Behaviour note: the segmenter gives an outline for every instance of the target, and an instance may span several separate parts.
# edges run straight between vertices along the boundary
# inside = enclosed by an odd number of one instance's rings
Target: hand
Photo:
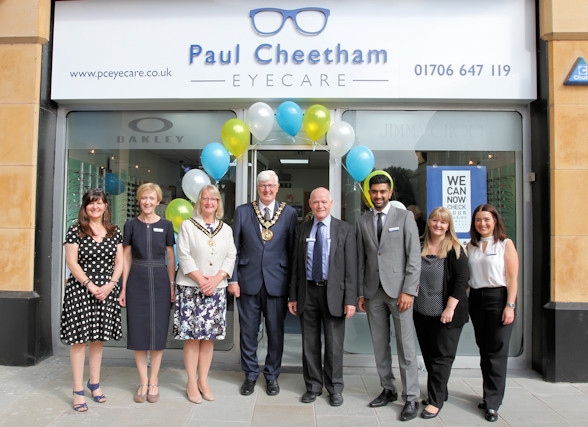
[[[118,300],[120,306],[122,307],[126,307],[126,290],[124,289],[123,288],[120,292]]]
[[[218,273],[213,276],[203,276],[204,280],[199,283],[200,289],[204,295],[209,296],[213,295],[218,285],[224,278],[222,274]]]
[[[114,288],[115,284],[113,282],[109,282],[103,286],[99,287],[92,282],[91,281],[89,285],[88,283],[88,288],[95,298],[99,300],[99,301],[103,301],[107,298]]]
[[[170,294],[171,292],[171,303],[175,303],[175,286],[173,285],[171,285]]]
[[[353,305],[345,305],[344,310],[345,318],[348,319],[352,317],[355,313],[356,311],[356,307]]]
[[[446,307],[442,313],[441,316],[441,320],[440,318],[441,323],[446,324],[452,322],[452,321],[454,314],[454,309],[450,308],[451,307]]]
[[[412,307],[414,298],[412,295],[405,293],[401,293],[398,299],[397,304],[398,308],[401,313],[406,311]]]
[[[295,301],[292,301],[288,302],[288,309],[291,314],[295,316],[297,315],[297,302]]]
[[[240,287],[238,283],[236,282],[228,285],[227,291],[231,294],[235,296],[235,298],[239,298],[240,296]]]
[[[366,310],[365,298],[364,297],[360,297],[358,300],[358,307],[361,312],[365,312]]]
[[[510,308],[511,307],[506,306],[503,311],[502,318],[503,325],[507,325],[513,323],[515,318],[515,316],[514,309]]]

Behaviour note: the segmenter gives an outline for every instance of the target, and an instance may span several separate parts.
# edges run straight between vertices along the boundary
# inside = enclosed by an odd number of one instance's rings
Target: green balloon
[[[193,207],[191,203],[187,200],[180,198],[178,198],[171,201],[166,208],[165,213],[165,218],[172,222],[173,226],[175,232],[178,233],[182,222],[190,217],[193,211]]]

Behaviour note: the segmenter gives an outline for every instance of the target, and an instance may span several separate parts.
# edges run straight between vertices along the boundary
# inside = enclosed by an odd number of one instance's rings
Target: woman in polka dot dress
[[[64,344],[70,345],[70,359],[73,376],[73,409],[79,412],[84,412],[88,409],[84,396],[83,381],[86,344],[89,348],[89,360],[90,376],[87,385],[95,402],[104,403],[107,399],[102,393],[99,382],[103,347],[103,341],[120,339],[122,334],[121,313],[118,298],[120,290],[118,282],[123,272],[123,259],[122,236],[119,228],[111,223],[105,192],[100,189],[90,189],[84,194],[78,217],[78,222],[70,227],[67,233],[64,245],[67,266],[71,273],[66,286],[62,312],[60,337]]]
[[[413,316],[418,340],[427,371],[427,399],[423,400],[422,418],[428,419],[436,417],[448,398],[447,386],[463,326],[468,320],[468,301],[466,292],[469,269],[467,256],[455,233],[452,216],[449,210],[443,207],[437,207],[431,211],[426,224],[424,243],[421,255],[421,271],[419,292],[414,301],[414,312]]]

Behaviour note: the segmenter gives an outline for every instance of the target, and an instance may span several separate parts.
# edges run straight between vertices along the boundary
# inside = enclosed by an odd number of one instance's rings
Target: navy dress
[[[131,219],[125,224],[123,246],[131,246],[132,258],[132,263],[127,282],[126,290],[127,324],[128,331],[127,348],[133,350],[162,350],[166,348],[166,344],[171,306],[171,294],[170,283],[166,263],[166,247],[174,245],[174,232],[172,223],[165,219],[161,219],[155,223],[149,224],[144,223],[137,219]]]

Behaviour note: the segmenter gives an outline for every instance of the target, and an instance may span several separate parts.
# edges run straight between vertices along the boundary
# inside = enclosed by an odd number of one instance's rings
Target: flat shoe
[[[483,399],[478,403],[477,407],[480,409],[484,409],[483,410],[487,409],[486,407],[486,403],[484,399]]]
[[[147,401],[150,403],[156,403],[159,399],[160,397],[158,384],[149,384],[149,391],[147,395]],[[154,392],[156,387],[157,387],[158,393],[156,394],[152,392]]]
[[[148,391],[148,385],[146,384],[139,384],[137,390],[136,394],[134,396],[134,401],[137,403],[143,403],[146,401],[147,397],[147,393],[141,394],[140,393],[140,392],[144,386]]]
[[[381,394],[369,403],[369,407],[375,408],[384,406],[391,402],[397,401],[398,396],[397,392],[390,390],[385,389],[380,393]]]
[[[425,409],[424,408],[420,416],[424,419],[431,419],[437,417],[439,411],[436,413],[432,413],[428,411]]]
[[[201,387],[199,385],[198,387],[200,392],[203,399],[209,401],[214,401],[215,399],[215,395],[210,391],[207,392],[203,391]]]
[[[193,403],[198,404],[202,403],[202,397],[198,389],[198,393],[197,395],[193,395],[191,396],[188,391],[188,386],[186,389],[186,394],[189,401]]]
[[[255,387],[256,382],[257,381],[253,380],[246,379],[243,383],[240,389],[240,394],[246,396],[253,394]]]
[[[497,421],[498,417],[497,411],[493,409],[487,409],[485,415],[486,420],[490,422],[494,422]]]
[[[321,395],[322,393],[323,392],[319,392],[307,391],[302,395],[301,400],[302,403],[311,403],[315,401],[317,397]]]

